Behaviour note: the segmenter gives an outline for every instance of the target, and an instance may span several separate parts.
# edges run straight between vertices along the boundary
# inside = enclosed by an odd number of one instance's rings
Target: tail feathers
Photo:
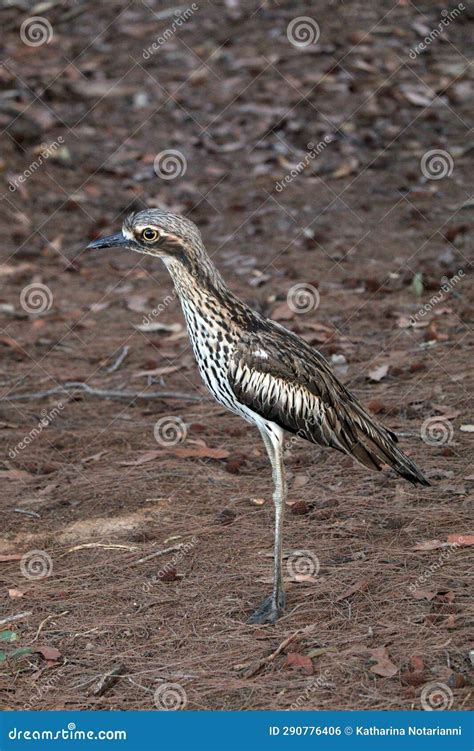
[[[429,482],[418,468],[415,463],[398,448],[396,444],[397,439],[395,435],[373,421],[367,413],[357,415],[356,421],[357,441],[352,447],[352,453],[357,460],[365,466],[371,469],[380,470],[383,464],[389,465],[396,473],[414,485],[430,486]]]

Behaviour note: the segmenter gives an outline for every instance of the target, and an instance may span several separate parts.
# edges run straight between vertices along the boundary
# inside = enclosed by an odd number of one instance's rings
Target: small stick
[[[95,696],[101,696],[114,685],[114,684],[125,671],[125,666],[121,663],[114,666],[98,680],[95,686],[91,689],[91,693]]]
[[[44,625],[50,620],[66,615],[69,611],[66,610],[61,613],[57,614],[52,614],[46,617],[40,624],[37,630],[36,634],[31,643],[33,643],[37,640]]]
[[[66,393],[77,390],[82,391],[92,396],[108,399],[150,399],[159,398],[164,399],[168,398],[185,400],[190,401],[201,401],[201,396],[170,391],[154,392],[138,392],[115,390],[106,390],[94,388],[83,382],[67,382],[59,386],[45,391],[31,393],[15,394],[0,397],[0,401],[30,401],[47,397],[52,395]]]
[[[269,655],[257,661],[253,664],[238,666],[242,672],[242,676],[246,678],[252,677],[254,675],[263,667],[273,661],[288,645],[294,641],[299,641],[307,635],[315,627],[309,626],[302,630],[299,630],[295,632],[282,641],[274,651]]]
[[[29,616],[32,615],[32,611],[27,611],[14,615],[8,616],[4,618],[0,619],[0,626],[2,626],[10,622],[20,620]]]
[[[121,365],[127,356],[131,348],[127,345],[124,345],[122,348],[113,364],[106,369],[106,373],[112,373],[116,371]]]
[[[146,562],[155,557],[163,555],[170,552],[174,552],[179,550],[184,547],[184,543],[180,543],[180,544],[156,551],[136,561],[135,564],[140,564]]]

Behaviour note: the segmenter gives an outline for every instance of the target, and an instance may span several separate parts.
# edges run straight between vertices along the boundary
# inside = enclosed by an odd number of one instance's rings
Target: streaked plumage
[[[283,431],[288,431],[319,445],[332,448],[351,456],[370,469],[379,470],[386,464],[413,484],[429,485],[417,466],[398,448],[396,435],[380,425],[336,377],[324,357],[299,337],[251,309],[231,292],[206,253],[197,227],[184,217],[159,210],[147,210],[127,217],[121,234],[90,243],[92,248],[120,246],[161,258],[170,272],[180,299],[190,338],[201,376],[216,400],[259,428],[272,464],[275,487],[274,497],[276,514],[274,587],[272,594],[254,614],[252,622],[274,622],[283,609],[284,597],[281,570],[281,531],[286,493],[286,487],[282,457]],[[145,239],[156,235],[154,240]]]

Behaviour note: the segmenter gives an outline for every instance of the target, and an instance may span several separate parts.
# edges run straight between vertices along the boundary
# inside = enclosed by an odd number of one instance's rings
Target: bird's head
[[[193,251],[198,251],[202,246],[201,236],[199,230],[193,222],[180,215],[157,209],[148,209],[129,215],[124,221],[121,232],[95,240],[88,245],[88,249],[97,249],[117,247],[126,248],[141,253],[159,257],[165,260],[170,259],[185,261]]]

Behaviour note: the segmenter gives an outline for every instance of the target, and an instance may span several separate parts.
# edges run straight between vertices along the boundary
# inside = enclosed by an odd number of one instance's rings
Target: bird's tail
[[[352,419],[357,433],[356,442],[352,447],[352,453],[359,462],[370,469],[380,470],[383,464],[387,464],[399,475],[413,484],[418,484],[429,487],[429,482],[418,468],[415,463],[398,448],[397,443],[398,439],[396,435],[376,422],[358,403],[352,405]]]

